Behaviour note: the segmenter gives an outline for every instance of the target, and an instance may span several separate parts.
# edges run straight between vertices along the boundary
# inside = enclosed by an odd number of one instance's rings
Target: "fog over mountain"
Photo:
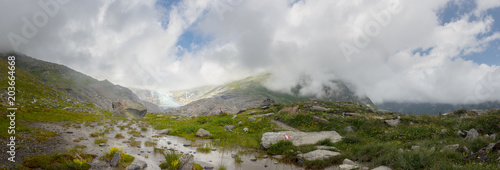
[[[61,64],[101,80],[107,79],[114,83],[129,87],[174,91],[208,85],[216,85],[262,73],[272,73],[273,77],[266,85],[270,89],[291,93],[290,88],[302,83],[301,94],[308,95],[314,94],[321,95],[324,86],[335,88],[331,80],[341,80],[347,83],[360,95],[366,95],[376,103],[394,101],[457,104],[466,104],[500,100],[500,23],[500,0],[425,0],[421,1],[401,0],[368,1],[358,0],[269,0],[181,0],[167,1],[153,0],[101,1],[39,0],[3,1],[0,7],[0,36],[0,50],[5,51],[17,51],[44,60]]]

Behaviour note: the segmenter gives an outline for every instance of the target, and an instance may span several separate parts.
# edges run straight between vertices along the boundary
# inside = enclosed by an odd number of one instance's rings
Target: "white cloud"
[[[446,6],[448,0],[402,1],[391,0],[381,1],[361,1],[301,0],[296,2],[291,0],[211,1],[183,0],[168,10],[157,5],[155,0],[107,1],[71,1],[61,6],[59,11],[54,17],[50,17],[47,25],[25,44],[20,45],[20,51],[41,59],[64,64],[70,67],[100,79],[108,79],[116,83],[128,86],[174,89],[188,88],[206,84],[215,84],[266,71],[274,72],[275,80],[268,85],[273,89],[288,90],[297,82],[300,75],[308,75],[312,78],[311,86],[304,89],[304,93],[316,93],[322,85],[333,79],[340,79],[352,84],[359,94],[365,94],[376,102],[395,101],[462,103],[472,96],[480,101],[497,100],[499,95],[481,95],[474,90],[485,86],[480,83],[489,73],[495,73],[496,66],[481,65],[460,59],[461,55],[481,52],[487,49],[490,42],[500,39],[500,33],[491,33],[492,26],[496,19],[492,16],[483,15],[485,10],[500,6],[498,1],[478,0],[478,8],[445,25],[440,25],[436,12]],[[30,18],[42,8],[33,1],[9,1],[0,7],[0,16],[3,26],[0,35],[6,35],[10,32],[21,34],[22,17]],[[177,46],[180,36],[189,29],[202,36],[207,42],[195,45],[194,51],[189,51]],[[348,58],[339,46],[343,42],[358,49]],[[11,47],[9,40],[2,37],[0,45],[4,49]],[[431,49],[428,53],[413,53],[419,49],[423,51]],[[221,11],[220,3],[229,7]],[[472,21],[468,19],[473,15],[479,19]]]

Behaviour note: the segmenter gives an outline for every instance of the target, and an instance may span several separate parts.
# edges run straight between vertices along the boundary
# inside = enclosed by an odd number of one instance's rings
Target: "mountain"
[[[258,106],[266,99],[271,99],[280,104],[287,104],[302,101],[307,101],[313,98],[318,99],[314,96],[306,96],[292,95],[292,93],[286,93],[269,90],[263,84],[271,78],[272,74],[259,74],[261,75],[251,76],[244,79],[217,86],[209,86],[174,92],[173,95],[176,100],[185,105],[181,107],[169,111],[169,113],[176,114],[199,115],[211,115],[219,113],[221,109],[225,112],[234,114],[239,112],[241,110]],[[319,100],[328,101],[348,101],[371,106],[373,105],[370,99],[366,97],[358,97],[345,84],[340,81],[332,81],[336,84],[337,88],[329,88],[327,91]]]
[[[423,114],[434,115],[451,112],[459,109],[474,110],[483,110],[496,109],[500,109],[500,102],[496,101],[497,102],[487,102],[475,104],[454,104],[432,103],[418,103],[396,102],[388,102],[377,104],[377,107],[386,110],[394,112],[398,112],[408,114],[412,114],[419,115]]]
[[[112,84],[112,83],[106,80],[100,81],[62,65],[47,62],[30,57],[23,54],[13,53],[9,53],[5,54],[1,54],[2,58],[2,62],[6,62],[5,58],[12,55],[16,57],[16,66],[21,73],[28,74],[27,84],[32,84],[38,87],[34,89],[44,89],[50,86],[51,96],[44,96],[48,98],[40,100],[58,100],[62,97],[68,102],[79,103],[89,105],[98,109],[107,110],[112,111],[112,102],[120,99],[131,100],[143,104],[148,110],[148,112],[160,112],[161,110],[154,104],[141,100],[130,90],[121,86]],[[24,81],[23,78],[18,78],[19,81]]]

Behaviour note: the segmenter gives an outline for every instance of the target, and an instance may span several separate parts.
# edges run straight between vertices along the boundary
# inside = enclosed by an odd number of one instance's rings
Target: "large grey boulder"
[[[303,159],[309,161],[322,160],[330,158],[336,156],[340,155],[340,153],[326,150],[317,150],[303,154],[298,154],[298,159]]]
[[[126,170],[141,170],[146,168],[147,167],[147,163],[141,160],[136,159],[128,166],[127,166]]]
[[[466,135],[465,140],[467,140],[471,141],[476,139],[479,135],[478,131],[475,129],[470,129],[467,133],[467,137]]]
[[[333,131],[311,132],[300,132],[286,131],[283,131],[279,132],[267,132],[263,134],[261,140],[261,144],[264,148],[268,149],[271,145],[276,143],[282,140],[285,140],[283,136],[287,135],[291,138],[286,140],[288,140],[292,142],[295,146],[298,146],[306,144],[314,144],[321,140],[325,139],[329,139],[333,142],[337,142],[341,140],[342,138],[337,132]]]
[[[311,111],[328,111],[329,109],[319,106],[312,106]]]
[[[119,100],[112,103],[113,113],[114,116],[126,117],[131,118],[139,119],[144,117],[145,116],[147,112],[147,108],[141,104],[133,101],[131,100]]]
[[[232,131],[232,129],[236,126],[232,125],[227,125],[224,127],[225,131]]]
[[[199,137],[204,137],[211,136],[211,134],[206,130],[201,128],[196,132],[196,136]]]
[[[385,166],[380,166],[378,167],[377,167],[371,170],[393,170],[389,167]]]
[[[115,152],[114,156],[113,157],[110,162],[110,166],[113,167],[117,167],[117,166],[121,160],[121,156],[120,152]]]

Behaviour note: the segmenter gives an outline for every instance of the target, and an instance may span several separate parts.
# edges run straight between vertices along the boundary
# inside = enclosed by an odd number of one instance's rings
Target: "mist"
[[[445,22],[439,16],[448,5],[456,3],[460,5],[461,1],[449,0],[426,0],[422,1],[390,0],[383,1],[279,0],[272,1],[258,0],[247,1],[235,0],[182,0],[173,2],[150,0],[108,1],[59,1],[55,0],[41,1],[5,1],[0,8],[1,33],[0,49],[4,51],[18,51],[39,59],[62,64],[98,79],[107,79],[114,83],[129,87],[174,91],[206,85],[215,85],[261,73],[272,73],[272,79],[265,84],[270,89],[291,93],[293,88],[301,83],[300,95],[322,95],[324,86],[335,88],[331,81],[338,80],[346,82],[361,96],[366,96],[376,103],[389,102],[429,102],[455,104],[466,104],[500,100],[500,72],[496,63],[479,63],[466,56],[473,55],[492,55],[486,51],[499,49],[500,32],[494,27],[499,17],[488,14],[489,10],[499,10],[500,2],[492,0],[478,0],[474,8]]]

